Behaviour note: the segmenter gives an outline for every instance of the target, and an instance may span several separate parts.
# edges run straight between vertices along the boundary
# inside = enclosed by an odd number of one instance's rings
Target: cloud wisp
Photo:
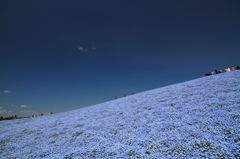
[[[78,49],[79,52],[82,53],[88,54],[94,52],[92,51],[96,51],[96,48],[95,47],[91,47],[87,48],[88,47],[79,46]]]
[[[26,105],[22,104],[24,105],[20,105],[20,108],[28,108],[30,106]]]
[[[5,94],[11,94],[13,92],[10,90],[3,90],[2,92]]]
[[[85,52],[85,53],[89,51],[87,48],[81,46],[77,49],[81,52]]]

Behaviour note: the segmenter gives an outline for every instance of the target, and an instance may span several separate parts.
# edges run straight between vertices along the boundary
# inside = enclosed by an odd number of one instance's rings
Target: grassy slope
[[[38,118],[7,121],[0,122],[0,158],[10,158],[12,157],[23,158],[113,158],[117,157],[122,158],[204,158],[240,158],[240,71],[235,71],[222,74],[202,78],[145,92],[89,107],[68,112]]]

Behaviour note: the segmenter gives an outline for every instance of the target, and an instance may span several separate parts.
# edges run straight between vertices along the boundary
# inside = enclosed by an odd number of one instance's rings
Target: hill
[[[0,158],[104,158],[180,158],[240,158],[240,71],[235,71],[201,78],[140,93],[135,95],[72,111],[42,117],[0,122]]]

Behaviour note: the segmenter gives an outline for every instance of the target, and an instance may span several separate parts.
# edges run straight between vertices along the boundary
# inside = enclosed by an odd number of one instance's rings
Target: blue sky
[[[80,1],[74,0],[70,1],[52,0],[35,1],[27,0],[20,1],[14,0],[1,0],[0,5],[0,91],[0,115],[15,113],[20,115],[41,112],[61,112],[103,102],[125,94],[135,93],[200,77],[204,74],[213,70],[239,64],[240,20],[239,2],[218,0],[208,1],[173,0],[169,1],[149,1],[136,0],[128,1],[92,0]]]

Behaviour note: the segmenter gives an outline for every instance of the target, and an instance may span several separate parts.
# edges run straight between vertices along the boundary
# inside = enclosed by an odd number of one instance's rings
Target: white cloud
[[[20,105],[20,108],[28,108],[30,106],[26,105]]]
[[[83,47],[79,47],[78,50],[83,51],[85,49]]]
[[[89,50],[87,48],[80,46],[78,49],[79,51],[84,52],[88,52]]]
[[[9,90],[3,90],[3,93],[6,94],[11,94],[13,92]]]

